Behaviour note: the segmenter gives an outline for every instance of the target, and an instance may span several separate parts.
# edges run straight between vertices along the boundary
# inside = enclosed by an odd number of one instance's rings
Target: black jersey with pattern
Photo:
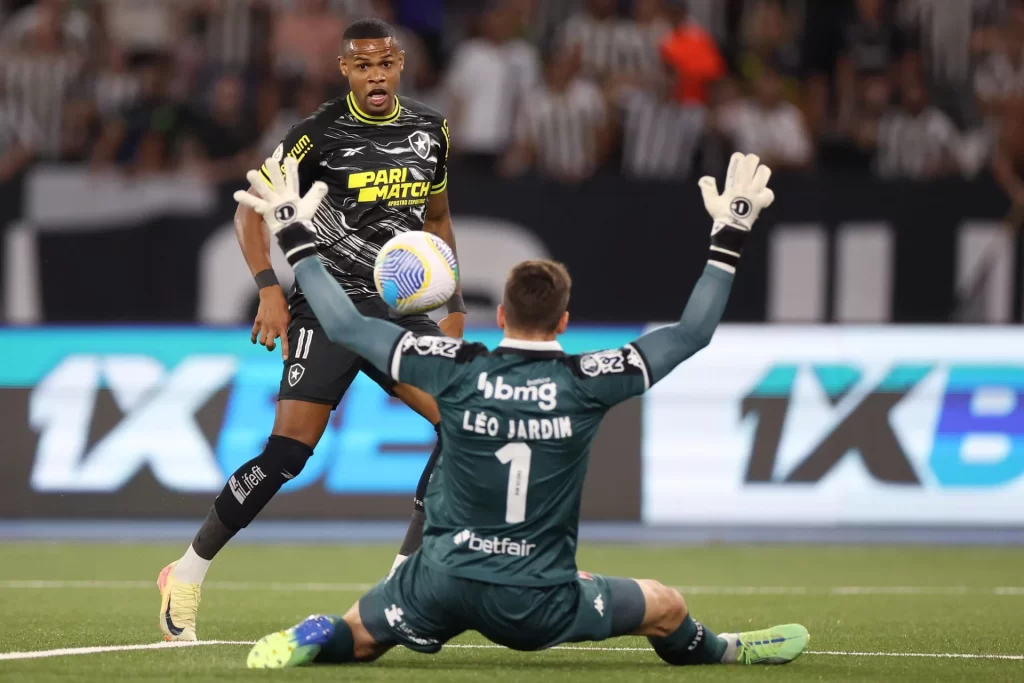
[[[397,98],[393,112],[385,116],[372,116],[360,111],[351,93],[347,96],[328,101],[313,115],[293,127],[273,154],[273,159],[281,163],[286,155],[298,160],[301,192],[305,193],[316,180],[328,184],[329,192],[314,218],[319,256],[327,269],[355,300],[376,294],[373,278],[373,267],[380,248],[397,233],[422,229],[429,199],[447,188],[447,160],[449,144],[447,121],[437,112],[410,98]],[[264,181],[271,183],[265,167],[260,170]]]

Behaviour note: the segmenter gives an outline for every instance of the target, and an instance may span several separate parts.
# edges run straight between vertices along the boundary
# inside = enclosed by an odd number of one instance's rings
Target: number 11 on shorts
[[[495,455],[501,463],[510,465],[505,519],[506,523],[521,523],[525,521],[527,499],[532,451],[526,443],[509,443],[497,451]]]

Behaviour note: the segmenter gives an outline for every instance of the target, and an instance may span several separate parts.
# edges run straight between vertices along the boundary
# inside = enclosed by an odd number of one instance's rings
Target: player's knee
[[[644,634],[653,637],[664,637],[674,632],[684,620],[688,612],[683,596],[679,592],[656,581],[642,581],[641,586],[644,593],[646,602],[646,612],[644,622]]]
[[[258,459],[259,464],[269,473],[280,474],[286,481],[299,475],[313,453],[313,449],[309,446],[302,442],[285,436],[274,435],[269,438],[266,448]]]
[[[318,443],[329,421],[333,406],[296,400],[280,400],[278,405],[272,432],[273,436],[280,436],[295,440],[307,445],[311,449]]]

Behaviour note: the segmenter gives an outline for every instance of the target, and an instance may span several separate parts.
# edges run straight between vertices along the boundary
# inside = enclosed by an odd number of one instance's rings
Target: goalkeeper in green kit
[[[306,198],[299,198],[293,159],[285,159],[285,177],[268,161],[274,189],[253,182],[263,198],[240,192],[235,198],[265,216],[326,334],[398,381],[415,386],[434,397],[442,414],[443,450],[425,499],[427,517],[423,547],[341,616],[313,615],[294,627],[262,638],[250,652],[247,665],[254,668],[284,668],[310,663],[371,662],[398,644],[423,653],[437,653],[448,640],[473,629],[497,644],[528,652],[571,642],[600,641],[623,635],[647,636],[655,653],[669,664],[786,664],[806,649],[810,636],[802,625],[788,624],[750,632],[717,634],[692,617],[680,593],[653,580],[608,577],[578,572],[575,557],[580,503],[590,446],[607,409],[643,392],[708,343],[724,311],[743,245],[758,215],[775,199],[767,184],[771,173],[754,155],[733,155],[721,195],[711,177],[700,180],[705,205],[713,220],[709,258],[678,323],[651,332],[621,348],[580,355],[565,355],[556,338],[567,328],[570,279],[564,267],[551,261],[526,261],[511,269],[497,317],[506,337],[495,350],[457,339],[417,335],[382,319],[363,317],[316,257],[315,237],[308,225],[320,195],[315,184]]]

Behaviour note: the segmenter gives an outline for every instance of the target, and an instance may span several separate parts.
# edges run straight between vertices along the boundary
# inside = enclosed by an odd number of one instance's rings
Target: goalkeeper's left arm
[[[774,201],[774,195],[767,185],[772,171],[760,164],[757,155],[732,155],[723,192],[719,194],[713,177],[703,177],[699,183],[707,210],[714,221],[708,262],[688,301],[681,318],[676,324],[653,331],[639,338],[633,345],[644,355],[650,375],[649,381],[652,385],[669,374],[675,367],[707,345],[724,313],[742,248],[760,212]]]
[[[261,180],[256,171],[249,171],[249,180],[259,197],[247,192],[235,192],[235,200],[250,207],[263,216],[270,230],[276,237],[315,315],[331,341],[345,346],[371,363],[381,371],[387,373],[391,351],[405,330],[389,321],[364,317],[356,308],[344,290],[323,266],[317,255],[314,230],[310,221],[327,191],[326,185],[318,181],[303,198],[298,196],[298,163],[291,157],[284,159],[285,175],[281,174],[280,165],[268,159],[266,164],[273,188]]]

